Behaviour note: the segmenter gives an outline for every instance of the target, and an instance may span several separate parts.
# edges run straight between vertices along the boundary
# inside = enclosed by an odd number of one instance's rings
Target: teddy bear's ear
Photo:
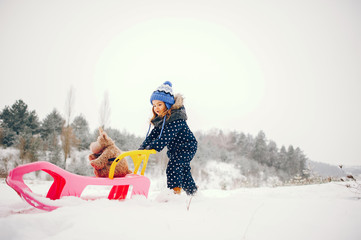
[[[105,140],[107,140],[108,137],[106,133],[102,128],[103,127],[99,127],[99,136]]]
[[[103,139],[108,140],[108,137],[107,133],[103,131],[101,135]]]
[[[99,127],[99,135],[101,136],[104,131],[102,127]]]

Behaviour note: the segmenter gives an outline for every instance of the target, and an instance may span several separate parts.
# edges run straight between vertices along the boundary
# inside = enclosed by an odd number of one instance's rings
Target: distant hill
[[[319,162],[309,161],[308,160],[308,165],[310,170],[313,175],[324,177],[343,177],[347,174],[352,174],[354,177],[361,176],[361,166],[343,166],[342,169],[338,166]]]
[[[345,166],[343,167],[345,171],[348,175],[350,173],[355,177],[359,177],[357,176],[361,177],[361,166]]]

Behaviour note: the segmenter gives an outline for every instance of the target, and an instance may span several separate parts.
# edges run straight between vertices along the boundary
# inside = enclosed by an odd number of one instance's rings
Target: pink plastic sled
[[[148,196],[150,181],[147,177],[143,176],[147,163],[150,154],[156,153],[156,150],[136,150],[134,151],[124,152],[115,159],[110,169],[109,178],[102,178],[82,176],[70,173],[48,162],[42,161],[27,164],[19,166],[10,171],[8,176],[6,179],[6,183],[16,191],[20,197],[27,201],[31,205],[42,210],[51,211],[59,207],[47,203],[50,201],[42,201],[41,197],[37,197],[23,181],[23,176],[28,173],[41,170],[47,173],[53,177],[54,181],[47,193],[46,197],[52,200],[56,200],[66,196],[73,196],[80,197],[86,186],[91,185],[98,185],[113,186],[110,191],[107,199],[124,199],[127,197],[129,186],[132,186],[132,191],[130,197],[134,195],[141,195]],[[115,167],[120,160],[127,156],[131,156],[135,167],[133,174],[129,174],[124,177],[118,178],[113,178]],[[143,163],[141,175],[136,174],[142,161]]]

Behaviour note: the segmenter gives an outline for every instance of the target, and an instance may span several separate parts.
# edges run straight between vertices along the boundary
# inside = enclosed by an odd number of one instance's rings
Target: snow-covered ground
[[[87,201],[72,197],[57,201],[65,206],[50,212],[46,212],[33,208],[22,200],[18,196],[2,179],[0,183],[0,240],[45,239],[49,240],[80,239],[145,239],[169,240],[186,239],[233,239],[237,240],[246,239],[274,239],[281,240],[312,239],[327,240],[338,239],[357,240],[361,238],[361,196],[342,185],[335,183],[316,185],[269,188],[258,188],[221,191],[223,190],[203,190],[196,196],[191,199],[185,195],[178,196],[168,195],[168,190],[158,191],[151,189],[149,199],[140,197],[123,201],[112,201],[105,199]],[[47,181],[29,181],[28,185],[36,192],[46,191],[49,185]],[[92,189],[91,191],[101,191],[101,189]]]

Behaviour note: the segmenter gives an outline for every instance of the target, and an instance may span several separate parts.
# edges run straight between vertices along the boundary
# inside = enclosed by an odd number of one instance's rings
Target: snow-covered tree
[[[246,136],[246,134],[242,132],[238,134],[236,145],[238,149],[237,152],[238,153],[242,156],[249,158],[253,157],[251,156],[252,150],[254,146],[254,140],[252,135],[248,134]]]
[[[47,144],[46,159],[50,162],[61,167],[65,166],[64,165],[64,160],[62,157],[62,148],[60,144],[59,145],[60,140],[60,136],[54,133],[51,133],[47,138]]]
[[[40,141],[37,135],[39,133],[40,125],[37,115],[35,111],[29,111],[26,103],[22,100],[18,100],[10,107],[6,106],[0,114],[1,123],[2,131],[2,143],[6,146],[10,146],[15,145],[20,151],[20,158],[24,160],[28,160],[33,161],[37,160],[38,155],[37,153],[40,146]]]
[[[10,146],[16,143],[17,138],[19,137],[20,133],[24,133],[32,135],[38,134],[40,125],[37,115],[35,111],[29,111],[26,103],[21,100],[17,100],[11,107],[7,106],[0,112],[1,126],[3,130],[3,145]]]
[[[266,164],[268,157],[266,139],[265,135],[263,131],[260,131],[256,137],[255,140],[255,144],[251,154],[252,159],[262,164]]]
[[[41,132],[41,136],[44,140],[48,139],[49,136],[53,137],[53,135],[60,136],[62,129],[63,125],[65,124],[65,120],[64,120],[59,112],[55,109],[52,112],[46,116],[41,125],[41,129],[40,134]]]
[[[90,134],[89,127],[89,125],[87,121],[84,117],[83,115],[78,115],[80,116],[75,117],[71,125],[72,128],[74,132],[74,134],[79,141],[78,150],[81,150],[88,149],[90,144],[92,141]]]
[[[278,155],[278,150],[277,145],[274,141],[270,140],[267,146],[267,160],[266,164],[269,166],[276,166]]]
[[[277,164],[276,162],[275,167],[281,170],[286,171],[287,167],[287,152],[286,147],[282,145],[281,150],[280,148],[280,152],[279,154]]]
[[[62,148],[60,142],[60,138],[65,121],[59,112],[54,108],[53,111],[45,117],[45,118],[42,122],[41,129],[40,133],[44,143],[43,146],[44,151],[46,160],[54,164],[59,166],[63,166],[64,164],[62,156]]]
[[[308,159],[301,149],[298,146],[295,150],[296,162],[295,164],[297,168],[297,174],[304,177],[307,177],[307,175],[305,171],[303,171],[307,168],[306,163]]]

